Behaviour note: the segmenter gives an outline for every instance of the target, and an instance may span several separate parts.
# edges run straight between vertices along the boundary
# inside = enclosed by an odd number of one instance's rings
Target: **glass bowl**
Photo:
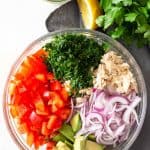
[[[131,130],[129,138],[124,142],[118,145],[114,148],[111,148],[111,150],[115,149],[116,150],[125,150],[129,149],[139,134],[143,124],[146,112],[147,104],[147,92],[143,75],[139,66],[136,62],[132,55],[128,52],[128,50],[121,45],[121,44],[104,34],[96,31],[94,31],[83,29],[67,29],[65,30],[57,31],[49,33],[43,36],[36,40],[28,46],[22,54],[13,65],[7,80],[4,91],[3,103],[4,113],[5,120],[8,128],[8,130],[16,144],[22,149],[27,150],[31,149],[26,143],[24,137],[18,133],[14,120],[11,116],[8,105],[10,101],[9,92],[8,94],[9,83],[11,79],[11,78],[17,70],[19,66],[23,61],[25,57],[33,53],[37,50],[41,48],[44,44],[52,40],[54,36],[61,34],[68,33],[70,33],[81,34],[94,39],[95,40],[100,44],[105,43],[109,44],[109,48],[119,53],[131,67],[133,73],[136,79],[138,85],[139,93],[142,99],[142,100],[137,109],[137,113],[139,118],[139,125],[134,125],[132,130]]]

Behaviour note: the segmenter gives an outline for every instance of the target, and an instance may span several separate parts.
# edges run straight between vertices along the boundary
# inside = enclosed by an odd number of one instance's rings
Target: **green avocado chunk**
[[[53,137],[53,141],[57,142],[60,141],[64,142],[66,140],[65,136],[64,136],[61,134],[57,134],[57,135]]]
[[[74,132],[77,132],[81,127],[81,121],[80,114],[78,113],[76,113],[72,118],[70,121],[70,123]]]
[[[66,136],[66,139],[71,140],[69,141],[74,142],[74,133],[71,126],[67,124],[64,124],[59,131],[65,138]]]
[[[88,138],[89,140],[96,141],[96,139],[95,135],[91,134],[88,136]]]
[[[57,150],[71,150],[66,144],[60,141],[59,141],[56,145]]]
[[[88,140],[86,142],[85,150],[104,150],[104,147],[101,145],[95,142]]]
[[[85,150],[86,140],[87,139],[83,136],[77,136],[75,139],[74,145],[73,146],[74,150]]]
[[[65,136],[59,133],[58,135],[57,133],[57,135],[53,137],[53,141],[57,142],[61,141],[71,148],[73,147],[73,145],[70,141],[69,142]]]
[[[63,142],[69,147],[72,149],[73,147],[73,145],[70,141],[66,140]]]

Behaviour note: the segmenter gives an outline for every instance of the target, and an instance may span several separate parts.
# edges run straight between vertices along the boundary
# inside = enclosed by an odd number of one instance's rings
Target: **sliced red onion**
[[[120,105],[119,108],[116,108],[115,112],[118,112],[123,111],[127,108],[126,105]]]
[[[90,112],[92,113],[89,113],[86,117],[87,122],[92,125],[97,124],[103,124],[103,119],[101,115],[95,112]]]
[[[114,138],[114,131],[112,131],[111,127],[106,123],[105,125],[106,131],[110,136]]]
[[[129,104],[127,99],[125,97],[121,96],[111,96],[109,99],[110,102],[109,103],[113,105],[117,103],[119,103],[123,105],[128,105]]]
[[[99,113],[104,111],[105,107],[99,108],[95,106],[94,105],[94,109],[93,107],[94,111],[100,112]]]
[[[100,134],[102,135],[97,137],[99,138],[96,138],[97,143],[103,144],[106,145],[114,145],[115,142],[114,141],[112,137],[104,134]]]
[[[89,111],[90,113],[93,109],[93,106],[95,98],[96,98],[96,94],[94,93],[92,93],[89,99],[89,104],[90,106]]]
[[[139,103],[140,103],[141,99],[139,96],[136,96],[134,100],[133,102],[132,100],[131,106],[132,108],[136,108]]]
[[[75,108],[73,109],[78,109],[82,107],[83,107],[84,103],[82,103],[73,107]]]
[[[115,131],[115,135],[113,136],[118,137],[123,135],[123,133],[124,129],[125,131],[125,124],[124,124],[120,126],[119,126],[117,130]]]
[[[128,139],[131,128],[131,126],[127,125],[126,126],[122,134],[123,135],[119,137],[119,142],[122,142]]]
[[[113,95],[109,96],[111,95],[109,93],[102,90],[100,90],[94,89],[93,92],[90,97],[89,101],[83,102],[83,103],[80,109],[80,115],[82,123],[82,126],[81,130],[75,135],[82,135],[87,136],[92,133],[93,134],[94,134],[98,143],[106,145],[112,145],[114,146],[119,142],[125,141],[128,137],[132,126],[135,122],[136,121],[138,125],[138,117],[135,108],[137,107],[141,100],[141,98],[137,96],[132,93],[132,95],[128,95],[128,97],[121,96],[120,94]]]
[[[122,118],[124,122],[127,122],[125,123],[130,124],[131,114],[133,114],[137,123],[138,124],[139,124],[138,117],[136,112],[135,109],[134,110],[131,106],[127,106],[126,105],[127,109],[124,113]]]
[[[93,125],[89,127],[87,127],[87,130],[90,131],[94,131],[102,129],[102,125],[100,124],[97,124]]]
[[[84,104],[80,111],[80,116],[82,123],[82,129],[84,129],[86,124],[85,125],[86,120],[85,116],[86,118],[86,112],[85,108],[86,110],[85,105],[85,101]]]
[[[104,108],[104,107],[106,103],[106,94],[103,92],[101,92],[96,98],[95,100],[94,107],[100,108],[98,109]]]
[[[132,91],[127,97],[130,102],[134,101],[134,100],[136,96],[136,92],[134,91]]]
[[[71,103],[71,111],[69,116],[67,120],[66,119],[66,123],[68,123],[72,117],[74,108],[73,100],[74,101],[71,97],[71,101],[70,99]]]
[[[113,114],[115,112],[117,105],[115,104],[112,109],[112,110],[109,111],[108,114]]]
[[[93,132],[91,133],[93,133],[97,130],[101,130],[102,129],[102,125],[91,125],[93,126],[86,127],[83,129],[79,130],[76,134],[76,136],[83,135],[89,133]]]

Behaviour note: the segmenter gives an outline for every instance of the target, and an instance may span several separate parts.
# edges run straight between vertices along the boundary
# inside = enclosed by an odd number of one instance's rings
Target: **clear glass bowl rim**
[[[133,57],[127,49],[118,42],[105,34],[100,32],[86,29],[74,28],[70,28],[72,29],[66,29],[60,30],[45,34],[45,35],[32,42],[24,51],[16,61],[12,67],[9,74],[7,79],[6,82],[3,94],[3,112],[5,120],[6,125],[11,136],[15,142],[19,147],[25,149],[23,150],[28,150],[23,142],[21,141],[16,133],[13,128],[11,124],[8,107],[7,99],[8,93],[7,95],[9,81],[11,76],[21,60],[30,52],[33,47],[42,41],[44,41],[49,38],[59,34],[70,33],[84,34],[88,34],[93,36],[100,37],[100,40],[102,40],[116,46],[117,48],[121,49],[123,53],[125,53],[126,56],[131,59],[134,64],[134,68],[135,66],[138,73],[140,76],[141,84],[143,91],[143,97],[142,95],[143,101],[142,101],[143,103],[141,113],[141,118],[139,124],[139,125],[130,140],[131,141],[128,141],[122,149],[121,145],[120,148],[116,150],[119,150],[121,147],[121,150],[128,150],[132,145],[138,136],[140,132],[143,125],[146,113],[147,107],[147,91],[143,75],[141,70],[139,66]]]

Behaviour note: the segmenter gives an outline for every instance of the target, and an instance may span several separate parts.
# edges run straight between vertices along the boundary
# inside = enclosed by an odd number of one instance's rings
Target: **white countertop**
[[[0,98],[1,102],[0,109],[0,149],[3,150],[18,150],[18,147],[16,146],[14,142],[11,138],[8,132],[4,121],[2,105],[3,98],[2,96],[5,82],[7,78],[9,72],[12,65],[16,59],[31,42],[47,32],[45,25],[45,21],[49,14],[55,9],[61,5],[62,4],[51,3],[45,0],[0,0],[0,39],[1,43],[0,54]]]

